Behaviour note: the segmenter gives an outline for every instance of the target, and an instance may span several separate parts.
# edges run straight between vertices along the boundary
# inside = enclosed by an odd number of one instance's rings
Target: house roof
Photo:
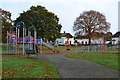
[[[85,36],[76,36],[75,39],[89,39]]]
[[[120,35],[120,31],[119,31],[115,33],[112,37],[119,37]]]
[[[61,37],[73,38],[73,36],[69,33],[62,33],[63,36]]]

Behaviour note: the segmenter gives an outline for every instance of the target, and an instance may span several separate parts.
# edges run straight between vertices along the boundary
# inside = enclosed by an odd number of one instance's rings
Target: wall
[[[89,42],[89,40],[87,39],[75,39],[81,44],[88,44]]]

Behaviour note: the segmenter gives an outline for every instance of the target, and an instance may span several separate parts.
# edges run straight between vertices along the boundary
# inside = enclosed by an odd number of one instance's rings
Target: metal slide
[[[48,44],[42,41],[42,44],[48,47],[49,48],[54,49],[54,46]]]

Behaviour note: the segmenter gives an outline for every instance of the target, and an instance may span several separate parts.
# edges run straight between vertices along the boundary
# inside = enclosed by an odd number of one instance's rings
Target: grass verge
[[[58,73],[55,67],[50,63],[37,60],[30,59],[21,57],[3,57],[2,60],[2,78],[59,78]]]
[[[116,70],[120,70],[120,66],[118,64],[118,60],[119,58],[118,57],[120,54],[118,54],[112,53],[114,54],[110,53],[77,53],[73,54],[67,54],[66,57],[79,59],[83,59],[95,62],[102,65],[109,67]]]

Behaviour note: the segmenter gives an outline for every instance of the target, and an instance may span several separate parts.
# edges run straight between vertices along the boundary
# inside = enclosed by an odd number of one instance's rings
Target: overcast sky
[[[18,0],[20,1],[14,0],[4,0],[0,1],[0,7],[5,10],[10,11],[12,14],[12,19],[15,20],[19,15],[19,13],[23,13],[22,12],[27,10],[32,6],[41,5],[45,7],[46,7],[47,10],[52,12],[56,14],[59,17],[60,21],[59,23],[63,25],[61,32],[66,31],[67,33],[71,33],[73,36],[73,32],[72,30],[73,24],[76,18],[77,17],[84,11],[94,10],[98,11],[106,16],[107,21],[111,23],[111,28],[110,30],[113,34],[117,32],[118,30],[118,1],[120,0]]]

